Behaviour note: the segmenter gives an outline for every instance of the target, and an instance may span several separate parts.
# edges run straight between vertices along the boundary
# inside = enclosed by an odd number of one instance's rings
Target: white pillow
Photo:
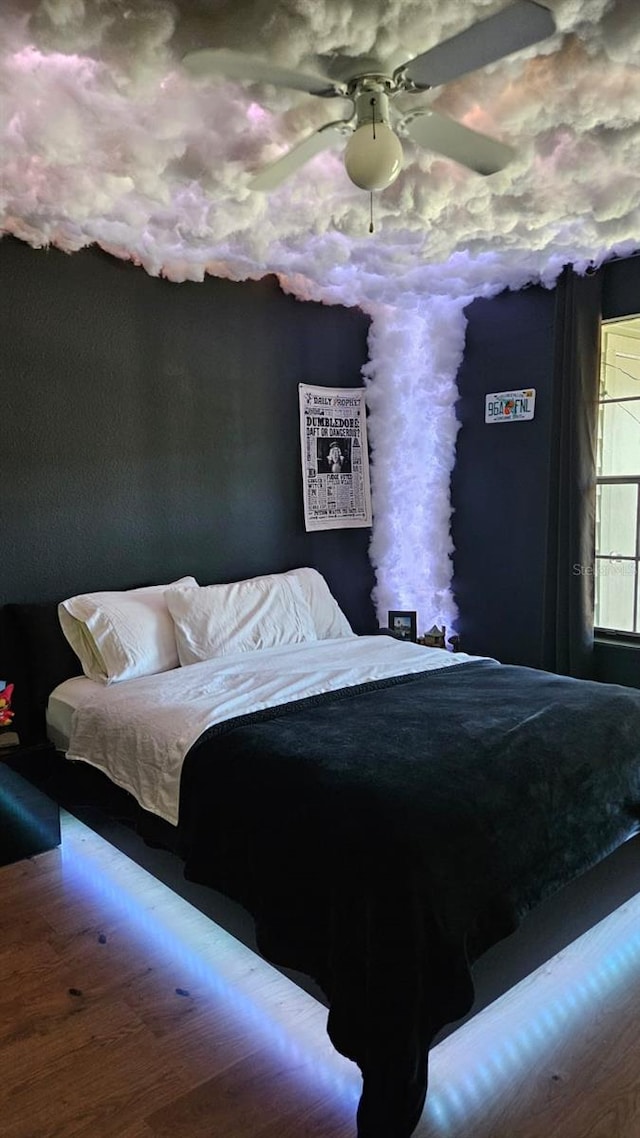
[[[167,594],[167,603],[174,622],[178,653],[182,666],[226,655],[316,639],[312,615],[298,582],[281,573],[228,584],[212,585],[195,589],[173,588]]]
[[[325,639],[355,636],[344,613],[333,596],[325,579],[317,570],[309,567],[289,571],[286,576],[297,581],[311,610],[317,639]]]
[[[58,607],[60,623],[65,636],[81,662],[83,673],[91,679],[107,684],[170,670],[180,666],[173,623],[165,600],[166,590],[178,585],[186,589],[198,588],[194,577],[186,577],[169,585],[160,585],[125,591],[99,592],[81,595],[63,601]]]

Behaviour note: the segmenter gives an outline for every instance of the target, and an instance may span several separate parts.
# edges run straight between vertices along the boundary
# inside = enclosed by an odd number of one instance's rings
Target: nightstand
[[[47,744],[39,746],[22,746],[18,744],[10,747],[0,747],[0,866],[14,862],[54,848],[61,843],[59,805],[26,779],[20,772],[23,765],[26,774],[31,764],[46,761],[46,756],[55,754],[53,748]]]

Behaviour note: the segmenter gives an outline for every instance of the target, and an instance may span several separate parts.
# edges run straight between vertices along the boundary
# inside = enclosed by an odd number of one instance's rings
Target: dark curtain
[[[580,276],[567,266],[559,279],[556,292],[554,370],[547,543],[547,567],[543,624],[543,667],[548,670],[580,678],[590,678],[594,675],[593,631],[594,589],[596,440],[602,280],[600,272]]]

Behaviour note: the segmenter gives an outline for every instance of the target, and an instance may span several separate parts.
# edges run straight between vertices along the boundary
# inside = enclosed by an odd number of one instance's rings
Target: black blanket
[[[440,1028],[467,1013],[474,996],[469,964],[483,951],[513,930],[532,907],[597,862],[638,831],[640,815],[640,691],[576,680],[483,660],[318,697],[232,721],[207,731],[190,752],[183,771],[181,825],[189,835],[186,875],[231,895],[254,913],[259,947],[268,960],[304,971],[318,982],[330,1000],[328,1031],[336,1048],[359,1064],[365,1081],[358,1113],[359,1138],[408,1138],[418,1121],[426,1094],[428,1045]]]

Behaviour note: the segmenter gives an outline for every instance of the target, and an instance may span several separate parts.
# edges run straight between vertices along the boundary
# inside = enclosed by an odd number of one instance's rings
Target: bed
[[[328,997],[328,1033],[337,1049],[358,1063],[364,1078],[356,1125],[359,1138],[410,1138],[426,1100],[428,1049],[444,1025],[465,1016],[473,1001],[472,963],[518,927],[529,912],[624,845],[640,829],[640,691],[568,678],[376,636],[354,636],[322,580],[310,569],[223,586],[198,587],[191,579],[158,588],[149,600],[124,593],[73,599],[60,610],[67,638],[83,663],[83,676],[53,676],[35,686],[49,690],[48,735],[74,760],[100,769],[164,825],[185,863],[186,877],[226,893],[254,916],[258,946],[267,959],[311,976]],[[135,656],[160,612],[162,627],[151,663]],[[114,620],[135,632],[115,653],[109,637]],[[105,625],[103,608],[117,599]]]

